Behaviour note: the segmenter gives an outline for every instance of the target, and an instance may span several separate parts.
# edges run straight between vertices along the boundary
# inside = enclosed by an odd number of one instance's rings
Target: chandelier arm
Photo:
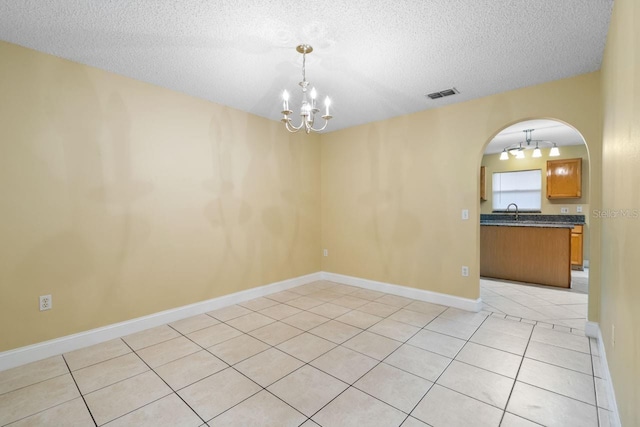
[[[322,117],[325,121],[324,126],[323,124],[322,128],[317,129],[312,127],[309,129],[315,132],[319,132],[325,129],[326,128],[331,117],[332,116],[322,116]]]
[[[298,126],[296,126],[292,124],[290,118],[285,124],[286,129],[290,132],[293,133],[295,133],[299,131],[303,128],[304,123],[302,123]]]

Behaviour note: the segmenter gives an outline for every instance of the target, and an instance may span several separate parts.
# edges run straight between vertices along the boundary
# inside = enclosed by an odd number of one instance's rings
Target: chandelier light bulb
[[[329,97],[326,97],[324,103],[326,108],[325,115],[325,116],[330,117],[329,108],[331,104],[331,101]]]

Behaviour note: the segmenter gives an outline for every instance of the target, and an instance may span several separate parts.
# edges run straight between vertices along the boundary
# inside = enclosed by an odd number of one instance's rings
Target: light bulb
[[[329,113],[329,108],[331,104],[331,101],[329,97],[326,97],[325,100],[325,105],[326,109],[325,114],[327,116],[331,115]]]
[[[315,88],[312,88],[310,95],[311,99],[311,109],[314,110],[314,114],[315,114],[316,108],[316,101],[317,93]]]
[[[542,156],[541,151],[538,147],[536,147],[533,152],[532,157],[534,158],[538,158]]]
[[[505,148],[500,155],[500,160],[508,160],[509,158],[508,154]]]
[[[525,157],[524,153],[521,149],[520,152],[519,150],[516,156],[516,159],[524,159]]]
[[[551,157],[555,157],[560,155],[559,149],[558,148],[554,142],[554,146],[551,149],[549,153],[550,158]]]

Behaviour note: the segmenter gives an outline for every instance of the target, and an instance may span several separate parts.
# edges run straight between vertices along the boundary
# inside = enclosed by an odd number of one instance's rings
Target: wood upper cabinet
[[[582,196],[582,158],[571,159],[547,160],[547,199],[553,199],[578,198]]]

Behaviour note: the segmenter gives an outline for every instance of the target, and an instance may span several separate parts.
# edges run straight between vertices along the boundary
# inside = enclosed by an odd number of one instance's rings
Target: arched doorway
[[[589,262],[590,161],[587,146],[584,138],[576,129],[558,120],[536,119],[516,122],[500,130],[486,145],[481,163],[481,232],[480,253],[481,263],[480,294],[486,310],[510,316],[549,324],[556,328],[566,328],[584,332],[588,314]],[[536,252],[532,250],[531,259],[524,259],[524,265],[531,265],[532,275],[541,280],[521,279],[507,274],[503,277],[492,267],[487,269],[487,256],[483,257],[483,238],[485,255],[489,252],[487,245],[496,244],[488,238],[488,226],[495,226],[490,230],[498,230],[498,222],[507,227],[527,227],[530,236],[533,228],[548,229],[561,224],[570,224],[571,235],[571,278],[567,288],[552,286],[542,278],[543,271],[536,267]],[[566,163],[580,164],[581,180],[579,196],[554,193],[553,181],[547,189],[547,172],[552,173],[554,165]]]

